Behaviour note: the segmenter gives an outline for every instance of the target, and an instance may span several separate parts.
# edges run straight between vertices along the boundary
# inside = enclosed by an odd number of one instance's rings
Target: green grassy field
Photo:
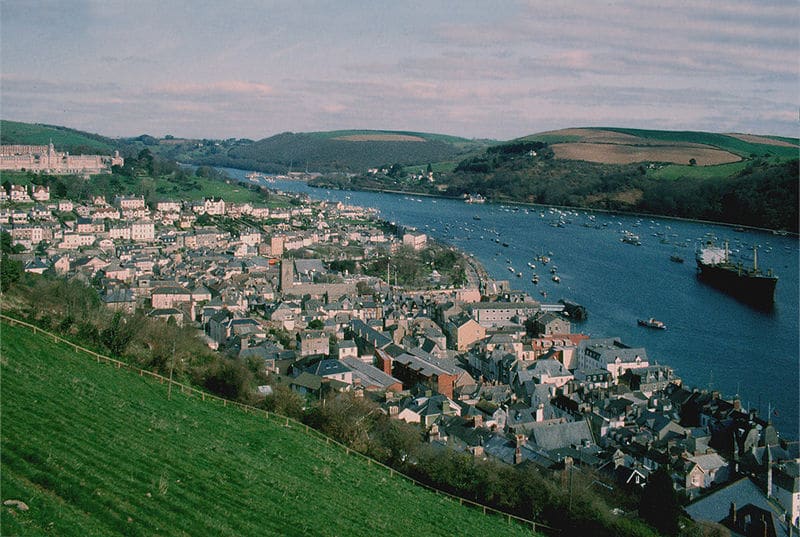
[[[781,136],[769,135],[764,136],[768,138],[789,143],[796,145],[800,145],[800,138],[785,137]]]
[[[47,145],[51,140],[58,151],[80,147],[104,153],[110,153],[115,149],[114,145],[100,136],[95,137],[68,128],[26,123],[4,120],[0,120],[0,141],[4,144],[16,144]]]
[[[322,138],[328,139],[346,136],[371,135],[378,135],[383,134],[412,136],[421,138],[431,141],[436,140],[454,144],[474,143],[474,141],[469,139],[460,137],[443,134],[415,132],[413,131],[369,130],[337,130],[335,131],[329,131],[313,132],[309,134]]]
[[[672,164],[656,169],[647,171],[648,177],[652,177],[658,179],[665,179],[674,180],[682,178],[712,178],[725,179],[745,168],[749,164],[745,161],[731,163],[712,166],[693,166]]]
[[[582,137],[577,135],[557,134],[535,134],[520,138],[519,140],[528,141],[539,141],[551,144],[562,143],[577,142],[581,141]]]
[[[246,184],[240,184],[233,181],[229,184],[222,181],[198,177],[193,177],[191,182],[192,188],[187,189],[176,187],[175,183],[161,178],[157,180],[158,197],[162,199],[178,199],[192,201],[201,200],[209,197],[222,198],[227,202],[240,203],[249,202],[264,205],[265,201],[261,194],[248,189]]]
[[[70,536],[113,535],[260,535],[531,535],[525,527],[467,508],[414,485],[301,430],[266,418],[173,391],[172,401],[167,400],[166,385],[109,364],[101,364],[64,346],[31,334],[27,329],[1,324],[0,341],[2,423],[0,488],[3,500],[23,500],[30,510],[2,506],[1,535],[51,535]]]
[[[798,148],[759,144],[747,142],[734,137],[722,134],[693,131],[670,131],[633,129],[610,127],[598,129],[623,133],[647,139],[655,139],[665,141],[705,144],[719,148],[744,157],[748,157],[752,154],[759,156],[775,156],[784,159],[798,158]]]
[[[458,164],[458,161],[444,161],[440,162],[431,163],[431,168],[434,173],[445,173],[452,172]],[[407,166],[403,169],[408,173],[423,173],[427,171],[427,165],[416,165],[414,166]]]

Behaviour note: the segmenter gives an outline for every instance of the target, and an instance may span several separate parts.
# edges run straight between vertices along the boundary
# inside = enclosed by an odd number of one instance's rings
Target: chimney
[[[525,435],[521,434],[516,434],[515,437],[516,444],[515,451],[514,460],[514,464],[520,464],[523,460],[521,449],[525,441]]]
[[[737,515],[735,502],[731,502],[730,504],[729,511],[729,518],[731,522],[731,527],[736,528]]]
[[[773,471],[771,457],[770,457],[767,463],[767,473],[766,494],[767,498],[772,498],[773,480]],[[767,448],[766,447],[769,455],[769,446]]]
[[[542,422],[544,419],[544,404],[540,402],[536,410],[535,418],[537,423]]]
[[[388,375],[392,375],[392,357],[387,353],[383,351],[376,349],[376,355],[380,364],[381,368],[384,373]]]
[[[474,417],[474,426],[475,428],[482,427],[483,425],[483,418],[482,414],[476,414]]]
[[[733,406],[734,410],[739,411],[741,410],[741,402],[739,398],[735,398],[733,402]]]

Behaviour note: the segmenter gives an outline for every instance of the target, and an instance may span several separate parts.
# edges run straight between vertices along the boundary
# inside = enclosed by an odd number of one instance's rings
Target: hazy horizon
[[[792,1],[666,2],[625,1],[599,6],[571,0],[548,6],[533,2],[505,2],[489,6],[481,2],[409,3],[331,2],[160,2],[84,1],[48,2],[5,0],[0,3],[0,117],[11,120],[59,125],[113,137],[142,135],[200,138],[264,138],[278,133],[357,129],[414,131],[503,140],[566,127],[600,126],[798,136],[798,28],[800,5]]]

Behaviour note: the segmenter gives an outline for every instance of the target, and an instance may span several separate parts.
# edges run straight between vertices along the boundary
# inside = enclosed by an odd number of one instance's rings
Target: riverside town
[[[500,514],[483,521],[501,533],[531,526],[542,535],[639,535],[652,534],[796,536],[800,522],[800,455],[797,439],[782,436],[772,417],[734,395],[690,385],[641,345],[615,334],[583,334],[582,323],[594,313],[580,304],[581,298],[529,293],[515,287],[521,268],[510,269],[509,280],[494,279],[476,258],[419,230],[382,219],[374,209],[275,190],[271,181],[236,180],[217,168],[179,166],[145,150],[124,157],[73,157],[48,146],[3,146],[0,221],[3,248],[2,269],[3,409],[12,408],[20,349],[18,340],[30,340],[44,356],[46,341],[13,325],[16,320],[168,379],[170,400],[186,397],[171,390],[173,381],[286,418],[299,423],[430,488],[468,501]],[[44,499],[16,482],[3,482],[4,518],[22,521]],[[25,455],[10,443],[12,415],[4,417],[3,471],[25,472]],[[559,282],[555,259],[543,253],[529,261],[526,280],[538,263],[551,288]],[[248,468],[253,475],[293,463],[291,452]],[[88,372],[73,379],[101,392],[104,387],[88,379],[96,363],[70,356]],[[165,500],[183,484],[172,479],[160,485]],[[661,320],[638,320],[642,328],[668,328]],[[152,397],[163,401],[168,392],[153,381]],[[314,498],[304,498],[291,509],[312,508]],[[327,479],[330,467],[302,479]],[[236,459],[237,441],[221,449]],[[482,194],[472,194],[466,203],[487,203]],[[195,395],[186,406],[208,405]],[[47,374],[59,378],[58,364]]]

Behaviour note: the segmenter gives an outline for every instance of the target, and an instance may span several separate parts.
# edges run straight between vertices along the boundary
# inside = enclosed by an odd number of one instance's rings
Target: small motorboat
[[[665,330],[667,326],[661,321],[657,320],[653,318],[645,319],[638,319],[638,325],[644,327]]]

